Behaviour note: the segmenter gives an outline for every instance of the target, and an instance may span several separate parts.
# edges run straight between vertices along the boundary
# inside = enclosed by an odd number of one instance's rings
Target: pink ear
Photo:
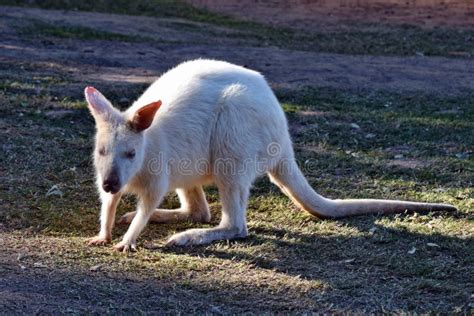
[[[144,106],[137,110],[129,123],[130,127],[135,131],[140,132],[148,128],[152,123],[155,115],[162,103],[161,100],[154,102]]]
[[[107,121],[107,118],[113,109],[112,105],[110,103],[98,90],[93,87],[85,87],[85,97],[87,101],[89,109],[95,118],[101,118]]]

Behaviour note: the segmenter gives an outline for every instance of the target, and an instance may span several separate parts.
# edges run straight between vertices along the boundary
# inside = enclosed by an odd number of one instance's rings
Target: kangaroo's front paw
[[[88,239],[86,243],[90,246],[103,246],[109,244],[111,241],[111,237],[106,237],[99,235]]]
[[[136,213],[137,212],[128,212],[119,218],[116,223],[119,224],[130,224],[134,217]]]
[[[137,251],[136,242],[124,241],[123,239],[122,241],[113,246],[114,250],[125,253]]]

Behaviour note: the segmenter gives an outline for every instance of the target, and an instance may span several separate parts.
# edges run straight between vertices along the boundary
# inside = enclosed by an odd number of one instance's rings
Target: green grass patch
[[[75,39],[88,40],[102,40],[128,42],[141,42],[153,40],[141,36],[120,34],[86,27],[67,25],[58,25],[37,21],[33,21],[31,25],[23,27],[20,31],[21,34],[32,37],[51,37]]]

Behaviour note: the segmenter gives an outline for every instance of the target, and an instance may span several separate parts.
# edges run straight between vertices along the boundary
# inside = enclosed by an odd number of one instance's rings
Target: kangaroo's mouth
[[[120,190],[120,188],[112,188],[108,189],[104,189],[104,191],[108,193],[115,194],[119,192]]]

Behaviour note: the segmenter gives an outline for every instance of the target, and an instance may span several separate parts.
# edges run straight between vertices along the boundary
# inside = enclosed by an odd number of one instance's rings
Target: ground
[[[309,30],[307,21],[269,21],[256,17],[246,22],[170,1],[156,1],[151,8],[139,1],[124,9],[122,1],[87,2],[72,7],[71,2],[43,1],[40,8],[0,6],[0,158],[0,314],[47,313],[199,313],[412,312],[471,312],[474,305],[473,253],[474,104],[474,30],[468,22],[442,20],[435,28],[415,22],[410,25],[375,18],[371,23],[330,24]],[[192,248],[165,248],[164,243],[173,233],[197,226],[211,226],[218,223],[220,205],[215,187],[205,188],[213,216],[211,225],[179,224],[149,226],[139,240],[140,251],[127,255],[116,253],[109,247],[90,248],[84,242],[98,231],[98,201],[91,162],[94,126],[81,93],[86,85],[95,85],[120,108],[126,108],[158,75],[178,63],[191,58],[220,58],[261,71],[274,89],[288,117],[298,161],[313,187],[330,198],[365,197],[402,199],[451,203],[460,209],[458,213],[375,215],[336,220],[318,220],[299,210],[266,179],[259,179],[253,187],[248,212],[249,238]],[[135,199],[128,196],[119,208],[119,215],[134,209]],[[177,196],[170,194],[162,206],[171,208],[178,207]],[[118,226],[113,235],[117,242],[127,227]],[[0,1],[0,4],[22,4],[16,1]]]
[[[474,3],[469,0],[364,0],[317,0],[295,1],[273,0],[229,0],[225,1],[213,0],[185,0],[187,2],[203,8],[207,8],[213,11],[252,21],[258,21],[263,23],[309,30],[320,29],[348,28],[355,22],[385,23],[402,25],[407,24],[430,28],[440,26],[470,28],[474,27]]]

